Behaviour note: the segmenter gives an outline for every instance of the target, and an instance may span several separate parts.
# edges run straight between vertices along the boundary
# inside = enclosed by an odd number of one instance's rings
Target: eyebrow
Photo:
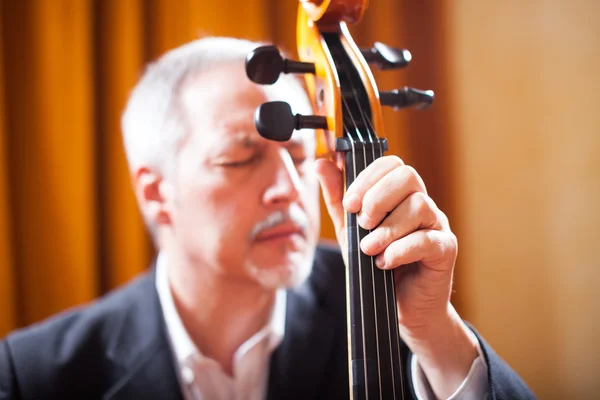
[[[254,139],[249,136],[245,134],[241,134],[239,135],[234,137],[231,141],[234,145],[240,145],[244,148],[254,149],[260,146],[260,144],[258,140]]]
[[[239,145],[246,149],[254,149],[262,146],[263,144],[261,140],[257,138],[252,137],[243,133],[235,136],[230,140],[233,145]],[[292,137],[291,139],[281,144],[286,148],[293,149],[304,148],[305,144],[301,139]]]

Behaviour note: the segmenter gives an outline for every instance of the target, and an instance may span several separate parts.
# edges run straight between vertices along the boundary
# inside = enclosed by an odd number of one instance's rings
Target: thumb
[[[327,210],[332,220],[334,227],[339,239],[344,237],[343,230],[345,227],[345,213],[342,202],[344,194],[343,179],[343,171],[332,161],[325,158],[320,158],[315,161],[315,171],[321,186],[322,191]]]

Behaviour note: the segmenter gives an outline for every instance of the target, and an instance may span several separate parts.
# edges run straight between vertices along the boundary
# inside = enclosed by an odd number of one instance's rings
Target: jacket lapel
[[[324,379],[327,364],[332,352],[332,345],[335,329],[330,315],[324,310],[318,307],[317,301],[313,293],[308,290],[308,286],[302,286],[301,288],[288,291],[285,332],[284,340],[271,357],[268,397],[270,399],[312,399],[317,398],[319,384]]]
[[[108,400],[142,398],[150,400],[171,399],[183,399],[174,361],[167,338],[164,319],[155,287],[155,268],[151,268],[150,272],[136,282],[132,291],[128,292],[129,299],[123,299],[122,304],[129,304],[125,312],[118,311],[122,316],[114,328],[115,335],[110,346],[108,356],[115,365],[114,385],[102,398]],[[268,399],[319,399],[319,389],[332,378],[327,368],[341,367],[333,360],[335,351],[334,338],[338,322],[334,311],[320,304],[312,282],[287,291],[285,333],[284,339],[272,356],[269,374]],[[333,296],[344,304],[343,294]]]
[[[155,268],[151,268],[150,272],[134,283],[134,289],[128,293],[129,299],[124,299],[123,304],[128,304],[128,309],[123,313],[120,321],[114,328],[115,335],[109,347],[108,356],[115,364],[114,385],[102,398],[115,400],[141,398],[150,400],[169,399],[182,399],[181,391],[175,370],[175,366],[167,339],[163,316],[155,286]]]
[[[102,398],[108,400],[145,399],[151,400],[183,399],[171,359],[171,354],[169,349],[165,347],[158,347],[153,349],[147,349],[146,353],[130,371],[125,371],[123,378]]]

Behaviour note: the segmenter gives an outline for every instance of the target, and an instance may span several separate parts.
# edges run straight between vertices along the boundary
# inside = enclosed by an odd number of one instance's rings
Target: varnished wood
[[[322,46],[319,29],[301,3],[298,10],[297,27],[297,38],[298,54],[301,61],[315,63],[316,73],[304,76],[311,101],[315,110],[316,114],[326,116],[328,120],[328,131],[317,130],[317,157],[325,156],[334,152],[335,137],[343,137],[340,90],[336,75],[333,70],[331,57]]]
[[[368,0],[301,0],[301,4],[311,20],[334,25],[342,21],[344,21],[355,24],[360,22],[368,5]]]
[[[318,0],[314,1],[302,1],[298,9],[297,26],[297,39],[298,53],[300,60],[314,63],[316,67],[316,75],[306,75],[305,80],[312,103],[318,115],[323,115],[328,118],[329,132],[321,131],[317,132],[317,157],[324,156],[333,152],[334,141],[335,137],[344,137],[341,127],[341,103],[339,89],[339,83],[331,67],[331,55],[323,48],[320,35],[323,30],[323,26],[315,22],[326,13],[329,23],[325,30],[339,32],[342,36],[344,45],[354,65],[363,79],[370,101],[373,117],[373,125],[379,137],[385,137],[385,133],[378,89],[370,69],[352,38],[350,34],[346,23],[342,19],[350,9],[356,11],[361,6],[360,17],[350,18],[351,21],[359,22],[367,6],[368,0],[353,0],[344,2],[340,0]],[[347,3],[345,12],[341,12],[343,3]],[[333,11],[326,7],[334,7]],[[337,19],[337,24],[331,22]]]
[[[379,97],[379,93],[376,82],[370,68],[350,34],[346,23],[340,23],[340,31],[342,42],[354,66],[361,77],[369,100],[371,112],[371,118],[374,129],[378,137],[382,138],[386,137],[383,120],[382,109]]]
[[[298,11],[297,28],[298,55],[302,61],[314,63],[316,73],[305,75],[307,88],[316,113],[327,118],[329,129],[317,132],[317,156],[327,156],[337,152],[343,154],[344,191],[362,171],[378,158],[384,156],[384,128],[378,89],[370,69],[361,52],[353,40],[346,24],[360,21],[367,5],[367,1],[322,0],[318,1],[301,1]],[[356,213],[346,213],[346,237],[348,248],[345,259],[347,265],[346,274],[347,325],[348,339],[348,362],[350,381],[350,395],[352,399],[395,399],[404,398],[405,387],[403,379],[394,278],[393,272],[380,270],[375,266],[374,259],[360,251],[360,242],[369,232],[358,226]]]

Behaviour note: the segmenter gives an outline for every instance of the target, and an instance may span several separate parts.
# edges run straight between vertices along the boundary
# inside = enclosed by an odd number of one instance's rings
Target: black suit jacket
[[[69,310],[42,322],[12,333],[0,343],[0,399],[171,399],[182,398],[155,285],[153,268],[134,281],[89,305]],[[313,273],[303,285],[288,292],[286,327],[284,340],[272,356],[268,389],[268,399],[349,399],[344,276],[344,266],[339,251],[321,246],[316,253]],[[524,383],[510,368],[478,335],[488,363],[491,388],[490,399],[525,399],[534,397]],[[410,383],[409,350],[403,346],[405,381]],[[405,391],[406,399],[415,396],[409,383]]]

